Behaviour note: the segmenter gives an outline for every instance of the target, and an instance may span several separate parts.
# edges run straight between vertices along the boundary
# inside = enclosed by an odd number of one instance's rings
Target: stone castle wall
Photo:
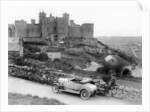
[[[9,24],[8,27],[8,37],[15,37],[15,26],[13,24]]]
[[[81,27],[79,26],[69,26],[69,31],[68,36],[71,37],[81,37]]]
[[[93,26],[95,25],[88,23],[84,23],[86,24],[82,24],[81,28],[81,32],[83,33],[81,33],[83,38],[93,38]]]
[[[27,22],[23,20],[19,21],[15,21],[15,36],[18,37],[27,37]]]
[[[41,33],[40,26],[36,24],[27,24],[27,37],[41,37]]]
[[[36,24],[34,19],[31,19],[31,24],[29,24],[25,21],[23,20],[19,21],[15,21],[15,24],[13,28],[13,25],[9,25],[8,28],[8,35],[9,37],[13,36],[18,37],[39,37],[46,38],[54,34],[63,35],[66,37],[78,37],[89,38],[93,38],[93,27],[94,25],[90,23],[86,23],[81,25],[82,26],[75,24],[73,20],[70,20],[70,25],[69,22],[69,14],[65,13],[61,16],[63,17],[53,17],[50,13],[50,16],[48,17],[46,17],[46,13],[42,12],[40,12],[39,15],[39,22],[40,23]],[[15,31],[15,35],[14,33]]]
[[[68,37],[68,29],[67,20],[66,22],[65,18],[63,18],[57,17],[56,20],[56,33],[58,34],[62,34],[66,36],[64,37]]]
[[[50,18],[43,18],[42,21],[42,37],[45,38],[48,36],[49,36],[54,33],[55,33],[54,30],[54,18],[52,17],[48,17]]]

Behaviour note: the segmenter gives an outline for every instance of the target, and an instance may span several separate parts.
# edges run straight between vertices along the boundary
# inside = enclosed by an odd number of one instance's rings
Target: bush
[[[37,60],[39,55],[37,54],[25,54],[24,56],[25,58],[29,58]]]
[[[100,73],[105,74],[109,74],[109,70],[110,72],[111,70],[115,72],[118,77],[120,77],[121,72],[123,68],[124,67],[120,64],[116,65],[112,65],[108,63],[104,62],[103,65],[103,67],[97,69],[97,72]]]
[[[38,57],[38,60],[43,61],[47,61],[49,59],[47,54],[43,53],[40,53]]]
[[[60,62],[62,60],[58,59],[54,59],[54,62]]]
[[[74,66],[70,63],[64,60],[56,59],[54,61],[50,61],[50,60],[46,63],[46,67],[47,66],[51,68],[55,68],[61,70],[66,71],[66,72],[74,69]]]
[[[132,74],[131,70],[130,70],[126,68],[124,69],[122,69],[121,73],[121,77],[125,77],[132,78],[131,74]]]
[[[26,50],[27,49],[32,53],[40,52],[41,50],[37,47],[29,46],[25,46]]]
[[[24,65],[24,58],[23,57],[19,57],[15,59],[14,62],[15,64],[20,66]]]

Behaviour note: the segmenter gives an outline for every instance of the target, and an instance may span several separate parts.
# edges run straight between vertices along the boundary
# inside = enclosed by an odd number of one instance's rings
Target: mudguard
[[[58,84],[60,83],[53,83],[52,86],[55,85],[61,86]]]

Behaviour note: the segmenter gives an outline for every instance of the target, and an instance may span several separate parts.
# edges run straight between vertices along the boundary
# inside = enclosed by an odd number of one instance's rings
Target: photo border
[[[149,111],[149,100],[148,102],[150,90],[149,87],[149,83],[150,79],[149,74],[149,70],[150,66],[149,65],[150,63],[149,58],[150,54],[149,49],[149,25],[150,27],[149,21],[150,15],[148,10],[143,11],[142,28],[142,70],[142,74],[144,74],[144,76],[142,78],[142,96],[145,95],[142,98],[142,106],[141,106],[133,105],[135,106],[127,105],[116,105],[97,105],[99,106],[92,105],[88,106],[82,105],[68,105],[64,106],[60,105],[61,106],[56,105],[54,106],[50,105],[46,106],[42,106],[36,105],[38,106],[33,105],[25,106],[12,105],[8,105],[8,89],[7,90],[8,85],[8,78],[6,78],[8,73],[8,50],[5,49],[8,49],[8,39],[6,38],[2,38],[3,37],[7,37],[7,34],[6,33],[8,29],[7,16],[8,18],[7,12],[6,14],[7,10],[8,2],[11,2],[9,1],[2,1],[1,13],[1,74],[0,79],[1,77],[1,110],[4,111],[20,111],[24,110],[29,111],[72,111],[110,111],[113,109],[113,111],[139,111]],[[145,77],[145,74],[148,74],[148,76]],[[35,2],[36,4],[36,0],[31,2]],[[87,2],[85,0],[83,1]],[[5,72],[5,76],[3,74],[4,74]],[[148,91],[145,90],[149,89],[148,90]],[[5,8],[5,12],[4,10]]]

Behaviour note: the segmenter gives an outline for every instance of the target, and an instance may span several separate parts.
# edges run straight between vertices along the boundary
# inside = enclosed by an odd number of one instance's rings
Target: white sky
[[[118,3],[118,2],[79,2],[81,1],[73,2],[68,2],[70,1],[64,2],[57,2],[59,1],[53,2],[33,2],[27,1],[29,2],[20,2],[12,3],[8,4],[8,23],[14,23],[15,20],[21,20],[21,19],[25,20],[29,23],[30,23],[30,19],[36,19],[36,22],[38,22],[38,15],[40,11],[43,11],[47,13],[47,17],[51,12],[53,16],[62,16],[63,13],[66,12],[70,14],[70,19],[74,19],[75,23],[79,24],[86,23],[94,23],[94,36],[141,36],[142,34],[142,11],[138,4],[135,2],[126,3],[122,2]]]

